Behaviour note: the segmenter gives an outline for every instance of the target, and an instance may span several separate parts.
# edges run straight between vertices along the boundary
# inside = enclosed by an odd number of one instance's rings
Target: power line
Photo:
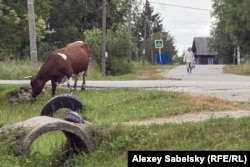
[[[178,5],[164,3],[156,2],[149,2],[155,4],[156,4],[169,6],[181,8],[193,9],[196,10],[207,11],[212,12],[212,11],[208,9],[198,8],[191,7]]]

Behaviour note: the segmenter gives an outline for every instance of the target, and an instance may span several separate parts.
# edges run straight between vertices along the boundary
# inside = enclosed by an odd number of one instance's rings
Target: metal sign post
[[[155,40],[155,48],[158,48],[159,50],[159,55],[160,63],[162,63],[161,56],[161,48],[163,48],[163,40]]]
[[[237,46],[237,64],[240,64],[240,48],[241,47]]]

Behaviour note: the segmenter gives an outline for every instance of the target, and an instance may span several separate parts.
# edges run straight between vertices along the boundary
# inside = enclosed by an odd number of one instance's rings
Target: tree
[[[28,20],[27,1],[11,0],[2,0],[0,3],[1,12],[0,17],[1,22],[0,27],[1,39],[0,50],[8,50],[8,54],[5,56],[9,57],[15,55],[20,58],[29,57],[29,37]],[[49,14],[46,9],[49,7],[47,2],[43,0],[35,0],[36,25],[36,30],[38,38],[37,37],[38,43],[42,40],[47,32],[44,27],[45,27],[45,19],[48,18]],[[39,10],[41,7],[44,10]],[[36,6],[40,8],[36,8]]]
[[[131,72],[131,67],[132,69],[131,63],[130,65],[127,58],[128,52],[132,51],[131,50],[130,39],[131,39],[126,28],[125,27],[121,27],[121,28],[115,31],[114,31],[110,29],[107,30],[107,50],[108,56],[106,59],[106,71],[108,75],[119,75]],[[89,45],[91,51],[92,59],[91,61],[95,61],[99,66],[101,70],[101,59],[100,55],[101,51],[101,30],[96,28],[95,28],[91,30],[88,30],[84,32],[85,40]]]
[[[18,17],[17,13],[14,9],[0,1],[0,32],[1,36],[0,41],[0,58],[3,59],[7,56],[5,55],[13,54],[11,53],[15,52],[15,48],[12,46],[18,45],[20,42],[19,38],[16,37],[16,30],[12,27],[15,27],[19,25],[21,21],[21,19],[22,18]],[[13,45],[8,45],[11,43],[13,43]]]
[[[152,6],[151,7],[149,2],[148,5],[144,6],[144,10],[136,13],[134,11],[134,15],[133,19],[135,20],[132,28],[133,35],[136,36],[138,35],[138,31],[140,34],[144,34],[144,28],[146,32],[146,39],[142,39],[145,40],[147,40],[147,47],[146,53],[149,53],[146,59],[151,62],[154,63],[154,56],[155,50],[153,49],[154,45],[155,35],[156,37],[158,33],[158,40],[160,37],[160,32],[163,32],[163,23],[162,25],[163,20],[160,16],[160,14],[158,13],[154,13],[154,10]],[[171,48],[174,48],[175,51],[171,51],[171,53],[176,54],[177,51],[176,50],[174,45],[174,40],[172,36],[171,37],[169,33],[162,33],[166,35],[166,38],[170,39],[171,43]],[[140,45],[140,41],[137,43],[139,43],[138,47],[142,49]],[[146,20],[146,27],[144,27],[144,23]]]
[[[232,55],[231,53],[233,45],[232,44],[231,39],[228,33],[226,32],[225,27],[226,23],[225,22],[225,14],[224,16],[225,10],[225,6],[223,0],[214,0],[213,3],[213,11],[212,16],[216,18],[216,22],[214,23],[212,29],[211,34],[213,38],[211,40],[209,44],[217,53],[217,57],[221,59],[224,63],[228,62],[232,62],[232,57],[227,55]]]
[[[249,0],[213,0],[213,11],[212,16],[216,17],[216,21],[214,24],[212,29],[211,34],[213,38],[211,43],[211,47],[216,50],[219,56],[224,59],[225,63],[234,62],[233,59],[235,55],[235,46],[241,46],[243,53],[248,53],[250,48],[250,38],[248,34],[250,33],[250,18],[249,20],[250,13],[248,9],[250,2]]]
[[[95,28],[101,28],[102,18],[102,10],[103,4],[98,0],[91,1],[83,0],[74,0],[76,1],[68,0],[51,0],[52,3],[50,11],[50,17],[47,22],[47,26],[49,30],[55,32],[46,36],[46,40],[52,43],[56,43],[57,47],[63,46],[66,44],[75,40],[83,40],[81,35],[84,31]],[[126,15],[127,9],[125,5],[126,0],[107,0],[108,5],[107,6],[107,29],[111,29],[115,31],[117,30],[119,26],[124,24]]]

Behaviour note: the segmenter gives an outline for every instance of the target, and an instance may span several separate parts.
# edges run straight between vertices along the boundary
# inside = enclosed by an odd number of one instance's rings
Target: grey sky
[[[188,47],[192,45],[193,39],[195,37],[206,37],[210,36],[210,32],[213,19],[211,18],[212,4],[211,0],[149,0],[150,4],[154,9],[154,13],[159,13],[163,19],[163,24],[164,30],[168,32],[173,36],[175,40],[175,44],[178,51],[178,55],[181,55]]]

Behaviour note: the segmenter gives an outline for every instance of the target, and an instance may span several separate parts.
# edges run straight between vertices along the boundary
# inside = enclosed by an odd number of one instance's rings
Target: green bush
[[[128,56],[132,50],[132,45],[130,41],[131,39],[129,34],[126,28],[123,28],[116,31],[108,30],[107,31],[106,43],[107,42],[106,50],[108,54],[108,58],[106,58],[106,74],[115,76],[123,74],[130,73],[133,66],[128,63]],[[96,28],[95,29],[89,30],[84,32],[84,35],[85,41],[89,46],[90,47],[92,60],[94,60],[99,66],[101,70],[102,61],[100,60],[102,59],[101,54],[101,30]]]
[[[56,46],[50,44],[46,42],[42,42],[39,44],[38,51],[38,59],[41,60],[45,60],[46,58],[49,54],[50,53],[55,50],[57,49]]]
[[[107,75],[117,76],[118,75],[122,75],[127,73],[131,73],[132,71],[132,67],[133,67],[132,63],[129,63],[128,61],[117,58],[109,58],[111,59],[107,59],[106,64],[106,71]]]

